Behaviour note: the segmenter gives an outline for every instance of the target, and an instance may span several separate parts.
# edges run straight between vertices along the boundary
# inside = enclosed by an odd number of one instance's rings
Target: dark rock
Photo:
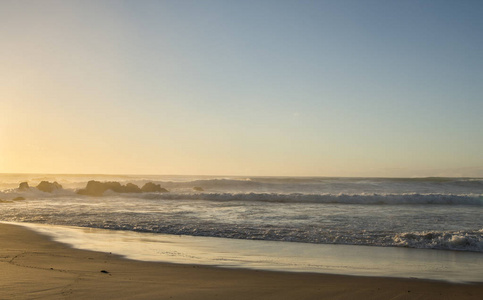
[[[25,198],[23,197],[17,197],[12,200],[14,201],[18,201],[25,200]]]
[[[51,193],[55,190],[60,189],[62,189],[62,187],[59,183],[55,182],[42,181],[35,187],[41,191]]]
[[[196,186],[198,187],[193,187],[193,190],[198,191],[203,191],[205,190],[201,187],[200,187]]]
[[[127,183],[126,186],[123,186],[123,193],[141,193],[141,189],[136,185],[131,183]]]
[[[19,185],[18,189],[21,190],[28,190],[30,188],[28,182],[21,182]]]
[[[122,187],[120,183],[118,182],[101,182],[93,180],[92,180],[87,183],[87,184],[85,189],[78,190],[77,192],[78,194],[94,196],[102,196],[105,191],[107,190],[120,191]]]
[[[85,189],[81,189],[76,192],[81,195],[98,196],[102,196],[106,190],[110,190],[114,192],[121,193],[140,193],[141,189],[137,185],[130,183],[126,184],[125,186],[120,184],[119,182],[102,182],[91,180],[87,184]]]
[[[149,183],[144,184],[142,188],[141,187],[142,192],[167,192],[169,191],[164,188],[162,188],[159,184],[155,184],[151,182],[147,182]]]

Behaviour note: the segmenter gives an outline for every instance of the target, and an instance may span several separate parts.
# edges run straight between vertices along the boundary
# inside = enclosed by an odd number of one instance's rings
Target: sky
[[[1,0],[0,8],[0,173],[162,174],[284,176],[376,176],[387,177],[440,176],[483,176],[483,1],[370,1],[246,0],[118,1],[43,1]]]

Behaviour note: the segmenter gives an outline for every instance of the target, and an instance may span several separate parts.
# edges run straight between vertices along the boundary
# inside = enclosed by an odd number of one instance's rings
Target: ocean
[[[357,245],[376,252],[381,248],[420,249],[430,249],[433,254],[461,252],[477,254],[481,268],[483,247],[483,178],[358,178],[193,176],[71,175],[1,174],[0,179],[0,221],[100,229],[108,230],[126,235],[137,232],[153,236],[213,238],[221,238],[228,244],[246,240],[264,242],[273,241],[280,245],[294,245],[310,247],[317,245]],[[117,181],[122,184],[133,183],[140,187],[149,181],[158,184],[170,192],[126,193],[105,192],[103,196],[95,197],[76,194],[77,190],[84,188],[89,180],[103,181]],[[34,187],[41,181],[57,181],[64,188],[55,190],[51,193],[40,191]],[[28,182],[31,188],[24,190],[18,189],[19,182]],[[10,201],[21,196],[26,200]]]

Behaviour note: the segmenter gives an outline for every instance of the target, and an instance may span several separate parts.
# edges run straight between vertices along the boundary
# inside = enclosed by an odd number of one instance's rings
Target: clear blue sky
[[[0,107],[3,116],[0,121],[0,172],[276,175],[367,176],[483,176],[483,1],[281,1],[1,1],[0,6],[0,78]]]

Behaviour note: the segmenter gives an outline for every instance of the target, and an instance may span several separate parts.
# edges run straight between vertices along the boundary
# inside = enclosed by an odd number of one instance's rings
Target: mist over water
[[[343,244],[404,247],[483,252],[483,178],[326,178],[182,176],[46,175],[16,175],[0,175],[0,199],[7,200],[22,197],[27,200],[1,203],[0,220],[64,225],[158,233],[258,240],[268,240],[326,244]],[[92,197],[75,194],[75,190],[86,187],[86,182],[93,179],[100,181],[118,181],[123,184],[131,182],[140,186],[147,182],[154,182],[169,190],[169,193],[157,193],[121,194],[108,191],[101,197]],[[43,180],[59,182],[65,188],[51,193],[42,192],[33,187]],[[25,191],[17,190],[18,184],[23,181],[28,181],[31,188]]]

